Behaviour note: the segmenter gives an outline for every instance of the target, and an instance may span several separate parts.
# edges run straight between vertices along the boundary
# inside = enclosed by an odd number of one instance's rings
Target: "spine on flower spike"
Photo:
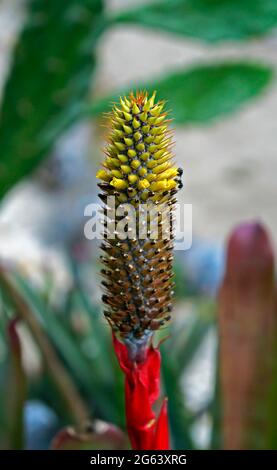
[[[107,221],[112,210],[110,202],[114,198],[115,211],[121,204],[129,204],[132,209],[130,218],[136,218],[125,238],[115,228],[113,232],[105,221],[105,237],[102,246],[104,253],[101,260],[105,266],[102,272],[104,279],[102,283],[105,290],[103,300],[106,305],[105,315],[114,331],[120,335],[129,349],[130,357],[138,361],[152,333],[170,320],[172,305],[173,276],[172,271],[174,228],[173,221],[175,198],[178,188],[182,186],[181,179],[182,170],[175,167],[172,161],[172,135],[168,128],[168,121],[163,102],[155,102],[155,93],[150,97],[145,93],[137,93],[121,99],[109,115],[110,136],[105,151],[106,156],[102,169],[98,171],[97,176],[100,180],[101,198],[103,202]],[[152,208],[155,214],[156,230],[154,234],[149,227]],[[116,216],[112,222],[119,222],[120,217]],[[141,220],[143,212],[148,214]]]

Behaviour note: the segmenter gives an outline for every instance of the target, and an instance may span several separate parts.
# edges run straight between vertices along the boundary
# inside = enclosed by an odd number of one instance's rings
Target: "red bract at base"
[[[161,359],[159,350],[151,346],[146,350],[146,357],[144,361],[139,363],[129,360],[127,347],[122,343],[113,335],[113,342],[115,351],[121,368],[125,375],[125,401],[127,429],[133,450],[169,450],[169,431],[167,409],[167,400],[164,399],[159,415],[157,417],[152,408],[160,394],[160,365]]]

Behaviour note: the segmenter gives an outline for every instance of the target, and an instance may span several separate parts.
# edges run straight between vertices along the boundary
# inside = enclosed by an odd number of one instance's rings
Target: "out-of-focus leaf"
[[[186,272],[186,268],[184,265],[183,261],[184,260],[180,261],[177,259],[175,259],[173,267],[174,271],[174,279],[175,285],[174,290],[177,301],[179,299],[186,299],[197,294],[197,290],[196,290],[195,286],[192,285],[191,281],[188,277]]]
[[[118,362],[115,357],[114,352],[111,356],[111,361],[113,368],[114,393],[114,403],[116,411],[116,418],[115,422],[123,429],[127,428],[126,427],[125,405],[124,398],[124,376],[121,371]]]
[[[210,404],[211,419],[212,423],[210,445],[211,449],[217,450],[222,448],[222,413],[221,392],[219,372],[219,355],[217,350],[216,361],[215,381],[214,388],[214,392],[211,405]]]
[[[238,110],[250,100],[258,96],[271,81],[273,74],[268,66],[251,63],[234,62],[232,63],[219,63],[196,66],[188,70],[172,73],[161,79],[154,82],[137,84],[132,89],[147,89],[150,93],[157,89],[159,98],[167,100],[176,124],[201,124],[210,122],[222,116],[230,114]],[[91,104],[87,114],[97,116],[110,109],[111,103],[118,100],[119,96],[127,93],[131,90],[122,90]]]
[[[126,450],[128,447],[128,440],[125,434],[117,427],[112,424],[97,420],[91,424],[90,423],[84,431],[78,431],[71,427],[64,428],[55,437],[52,444],[52,448],[58,450]]]
[[[53,342],[66,364],[68,369],[73,373],[77,380],[86,391],[88,396],[90,395],[102,416],[106,417],[112,415],[113,417],[114,408],[109,397],[110,390],[106,386],[100,373],[102,365],[100,361],[98,370],[92,367],[87,357],[85,356],[72,335],[59,320],[58,316],[47,308],[38,293],[21,277],[17,274],[15,277],[19,288],[38,316],[41,320],[47,333]]]
[[[11,305],[17,313],[20,319],[23,320],[31,333],[41,353],[48,371],[57,389],[62,396],[67,406],[73,420],[77,423],[82,423],[88,419],[89,413],[73,381],[57,355],[55,350],[30,306],[21,293],[17,290],[4,269],[0,266],[0,279],[1,287],[5,293]]]
[[[110,376],[112,372],[112,368],[110,362],[112,352],[111,343],[111,337],[107,322],[103,321],[103,317],[100,312],[99,307],[93,304],[86,290],[83,285],[82,273],[81,272],[80,265],[73,260],[72,257],[68,257],[68,263],[74,282],[75,299],[80,308],[86,313],[89,319],[91,327],[89,334],[91,338],[94,342],[98,351],[96,360],[99,362],[99,358],[101,358],[101,362],[106,364],[105,371],[100,365],[100,370],[106,375]]]
[[[140,25],[189,37],[207,42],[217,42],[223,40],[244,40],[263,35],[273,29],[277,24],[277,0],[161,0],[125,11],[121,11],[112,17],[111,21],[117,23],[134,23]]]
[[[91,369],[101,371],[101,381],[106,383],[106,387],[110,393],[113,393],[113,401],[108,398],[107,407],[109,414],[109,419],[111,419],[122,428],[125,427],[124,396],[124,383],[122,375],[114,356],[114,351],[112,346],[111,333],[110,328],[102,316],[98,306],[93,303],[83,284],[82,273],[79,264],[74,261],[72,257],[68,257],[69,266],[74,282],[74,289],[76,302],[79,310],[83,311],[88,317],[90,325],[87,338],[95,351],[94,357],[90,357],[90,361]]]
[[[181,450],[185,449],[190,450],[194,448],[194,444],[190,432],[191,417],[184,403],[184,395],[180,381],[180,375],[178,365],[172,356],[166,348],[164,343],[161,345],[162,359],[161,363],[162,367],[162,372],[165,389],[166,394],[168,398],[168,407],[170,426],[173,443],[173,448]]]
[[[268,424],[267,435],[266,439],[267,449],[276,449],[277,445],[277,331],[275,331],[275,336],[273,348],[273,364],[272,377],[272,381],[269,388],[267,400],[267,416]]]
[[[68,334],[56,315],[50,309],[46,307],[38,292],[34,289],[20,276],[16,273],[15,278],[18,287],[26,299],[30,304],[36,314],[41,321],[54,344],[66,361],[70,358],[71,360],[71,368],[77,372],[78,370],[78,377],[81,383],[84,384],[89,385],[90,372],[88,364],[85,362],[81,352],[70,338]]]
[[[16,326],[18,322],[18,318],[9,321],[8,326],[8,333],[10,357],[10,367],[7,384],[6,385],[6,394],[5,398],[6,404],[6,412],[7,416],[6,420],[7,424],[7,432],[9,436],[8,440],[9,440],[8,444],[10,449],[23,449],[24,445],[24,426],[23,421],[24,405],[27,393],[27,380],[22,361],[22,353],[20,341]]]
[[[69,0],[65,2],[54,0],[30,0],[27,22],[19,39],[14,55],[12,68],[5,89],[0,124],[1,165],[0,172],[0,198],[19,180],[29,173],[50,150],[55,140],[65,129],[82,105],[88,93],[95,64],[95,45],[104,24],[102,18],[103,0]]]
[[[190,329],[189,333],[185,336],[182,331],[180,334],[180,338],[178,338],[178,349],[176,346],[176,361],[180,370],[180,374],[182,374],[192,361],[201,345],[205,337],[212,325],[212,319],[202,316],[197,316],[197,319],[192,320],[192,324],[188,326]],[[182,344],[179,343],[182,337],[183,339]]]
[[[173,440],[174,448],[179,449],[190,449],[194,448],[194,443],[190,431],[191,425],[197,418],[210,409],[210,404],[205,405],[199,412],[193,413],[186,408],[185,397],[182,384],[182,379],[186,369],[190,366],[198,351],[206,335],[214,323],[214,304],[206,300],[197,303],[194,307],[197,311],[182,329],[177,323],[177,328],[172,327],[169,339],[161,345],[162,357],[162,369],[165,388],[168,399],[169,415]]]
[[[43,323],[47,333],[69,369],[74,377],[76,382],[80,384],[88,399],[92,399],[93,403],[97,410],[103,418],[108,419],[117,420],[117,409],[114,401],[110,400],[110,396],[113,391],[113,371],[110,365],[110,360],[108,356],[104,359],[89,357],[84,352],[83,347],[67,324],[63,324],[62,318],[61,318],[47,307],[44,303],[38,292],[34,289],[20,276],[17,273],[15,277],[19,287],[32,306],[34,310]],[[87,304],[85,308],[86,314],[90,308],[90,319],[93,323],[92,329],[97,325],[97,331],[92,331],[93,339],[96,343],[101,339],[106,339],[105,344],[101,344],[101,348],[105,347],[107,352],[111,347],[111,339],[104,333],[105,326],[99,318],[95,318],[96,313],[86,297]],[[82,297],[84,293],[78,292],[78,298]],[[107,380],[107,370],[110,370],[110,374]],[[84,308],[84,304],[82,300],[80,307]],[[103,334],[100,334],[101,329]]]

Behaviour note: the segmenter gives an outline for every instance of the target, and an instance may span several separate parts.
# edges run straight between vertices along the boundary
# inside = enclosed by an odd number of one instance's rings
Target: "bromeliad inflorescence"
[[[140,400],[136,393],[136,387],[141,385],[142,378],[133,374],[143,374],[145,391],[144,402],[152,381],[153,373],[147,364],[155,358],[156,380],[158,384],[160,357],[158,351],[153,349],[150,341],[154,331],[168,322],[172,308],[172,272],[174,228],[173,220],[174,216],[175,195],[181,184],[182,170],[175,167],[172,161],[172,134],[168,128],[169,121],[164,110],[164,102],[155,103],[155,92],[150,98],[146,93],[140,92],[121,99],[108,116],[110,134],[108,144],[105,151],[106,158],[102,169],[98,171],[97,177],[103,181],[99,184],[102,191],[100,196],[104,204],[105,224],[102,262],[106,265],[102,272],[105,279],[101,282],[105,289],[103,300],[107,307],[104,313],[114,332],[115,348],[122,368],[127,375],[126,396],[132,401],[132,396],[137,404]],[[149,408],[145,415],[140,416],[144,421],[148,441],[141,439],[140,431],[134,439],[135,416],[127,407],[127,424],[134,448],[151,448],[159,445],[155,439],[157,424],[151,408],[154,398],[158,397],[159,386],[155,391],[149,399]],[[126,232],[121,233],[113,223],[121,221],[126,208],[129,222],[133,222]],[[124,210],[118,213],[118,208],[124,206]],[[117,338],[121,339],[124,344],[120,345]],[[149,441],[149,431],[152,437]],[[143,428],[140,422],[139,429]]]
[[[150,99],[146,93],[139,93],[120,100],[120,106],[114,108],[109,117],[111,131],[103,169],[98,171],[97,177],[104,181],[99,185],[103,192],[101,198],[107,204],[107,197],[115,196],[115,206],[125,203],[131,204],[137,213],[136,226],[138,232],[142,206],[152,204],[157,209],[156,216],[159,229],[154,240],[148,229],[145,237],[141,239],[137,233],[129,234],[125,240],[106,232],[106,239],[102,246],[105,253],[103,260],[106,266],[102,272],[105,277],[103,284],[106,290],[103,300],[107,306],[106,315],[114,331],[118,331],[129,349],[131,356],[138,358],[151,333],[170,319],[172,287],[172,273],[173,225],[169,222],[167,230],[163,228],[165,210],[171,215],[175,200],[174,196],[180,183],[181,170],[173,166],[171,148],[173,143],[162,101],[155,104],[155,92]]]

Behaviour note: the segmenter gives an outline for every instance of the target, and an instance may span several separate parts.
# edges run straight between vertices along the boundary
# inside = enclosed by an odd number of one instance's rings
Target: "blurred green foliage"
[[[34,316],[39,320],[49,340],[55,348],[56,353],[70,374],[73,381],[78,387],[81,398],[88,404],[92,419],[98,418],[118,425],[121,429],[125,429],[124,414],[124,403],[123,376],[120,370],[112,347],[110,330],[102,316],[98,306],[94,304],[80,279],[80,273],[77,266],[72,262],[73,288],[69,289],[60,308],[51,306],[44,295],[36,289],[18,273],[14,273],[12,277],[12,283],[31,308]],[[169,339],[162,344],[163,368],[163,374],[165,391],[169,398],[169,412],[173,443],[175,447],[180,449],[197,447],[190,433],[191,426],[199,416],[199,412],[193,413],[187,409],[182,389],[182,378],[186,370],[192,363],[200,346],[214,322],[214,308],[210,301],[202,301],[193,312],[188,323],[182,327],[175,328],[173,323],[171,331],[165,330],[166,335],[170,335]],[[66,408],[63,397],[55,387],[53,379],[46,370],[41,373],[39,377],[29,377],[29,398],[44,400],[57,414],[61,427],[70,424],[72,420],[70,410]],[[6,299],[9,313],[4,315],[5,322],[14,315],[13,299]],[[207,405],[199,410],[200,414],[209,413],[209,402]],[[72,308],[64,310],[63,306],[70,304]],[[6,349],[5,362],[10,357]],[[0,282],[4,293],[6,292],[2,282]],[[76,299],[72,303],[72,296]],[[8,397],[10,392],[6,390]]]
[[[68,116],[77,112],[88,97],[92,74],[96,66],[95,46],[101,31],[101,16],[103,5],[101,0],[71,0],[66,2],[53,0],[32,0],[28,2],[28,13],[26,22],[15,49],[10,73],[5,87],[1,113],[0,129],[1,161],[0,184],[0,198],[18,181],[32,170],[50,151],[57,138],[65,129]]]
[[[159,99],[166,99],[175,123],[180,125],[199,124],[205,124],[237,110],[251,99],[259,95],[270,82],[273,74],[269,67],[251,63],[232,62],[234,63],[219,63],[195,66],[193,68],[168,75],[153,82],[138,83],[133,86],[131,90],[146,90],[150,93],[157,89]],[[110,109],[112,103],[118,100],[119,95],[125,96],[130,90],[125,90],[92,103],[89,113],[92,117],[100,115]]]
[[[277,24],[277,2],[274,0],[160,0],[125,11],[120,12],[112,17],[112,22],[117,23],[130,23],[149,27],[203,41],[210,43],[214,43],[225,40],[242,40],[260,37],[274,28]]]

